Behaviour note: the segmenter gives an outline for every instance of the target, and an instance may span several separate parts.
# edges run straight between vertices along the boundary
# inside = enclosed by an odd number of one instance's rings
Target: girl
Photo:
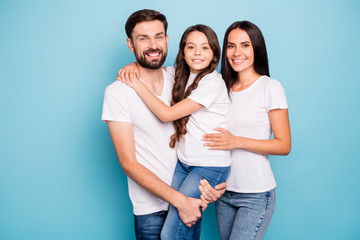
[[[225,84],[221,76],[215,70],[220,58],[220,48],[216,34],[212,29],[204,25],[196,25],[188,28],[182,36],[175,65],[175,81],[172,92],[172,107],[168,106],[161,101],[139,80],[134,79],[130,82],[126,82],[129,86],[133,87],[149,108],[163,122],[174,121],[175,134],[171,136],[170,147],[177,147],[178,161],[172,181],[172,187],[187,196],[200,199],[200,192],[198,188],[200,180],[207,179],[213,187],[226,180],[230,167],[230,160],[229,151],[209,151],[203,144],[201,140],[204,133],[211,132],[217,126],[227,127],[227,117],[229,101]],[[161,235],[161,239],[200,239],[200,220],[193,226],[189,228],[182,223],[175,208],[171,205]],[[170,67],[169,72],[174,71]]]
[[[217,218],[221,239],[263,239],[274,211],[275,203],[275,193],[276,183],[270,165],[268,155],[286,155],[290,152],[291,140],[287,102],[283,88],[279,82],[269,77],[268,61],[265,43],[262,33],[255,25],[247,21],[240,21],[232,24],[225,33],[223,49],[221,72],[224,78],[231,99],[228,123],[228,130],[220,128],[214,129],[222,133],[206,134],[204,140],[211,149],[222,150],[231,150],[232,170],[227,181],[227,190],[216,203]],[[210,200],[209,196],[203,192],[206,200]],[[271,132],[273,132],[274,138],[270,140]]]

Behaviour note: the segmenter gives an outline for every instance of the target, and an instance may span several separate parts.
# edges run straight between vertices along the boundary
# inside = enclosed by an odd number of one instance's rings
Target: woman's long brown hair
[[[220,48],[217,36],[215,32],[209,27],[205,25],[198,24],[190,27],[186,29],[182,36],[179,46],[179,50],[178,54],[176,58],[175,67],[175,81],[172,92],[172,98],[171,105],[174,105],[179,102],[188,97],[194,89],[196,89],[201,79],[206,75],[214,71],[218,64],[220,59]],[[184,58],[184,50],[186,43],[187,36],[193,31],[197,31],[203,33],[207,37],[210,47],[213,52],[213,58],[210,62],[209,66],[202,70],[196,77],[193,83],[186,89],[187,82],[190,74],[190,70]],[[178,143],[187,132],[186,125],[189,119],[190,115],[188,115],[173,122],[175,133],[171,136],[171,140],[169,144],[170,148],[175,148],[177,141]]]

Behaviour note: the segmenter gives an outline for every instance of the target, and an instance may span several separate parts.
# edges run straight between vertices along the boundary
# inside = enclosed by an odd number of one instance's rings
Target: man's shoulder
[[[120,81],[115,81],[106,87],[105,93],[108,94],[124,94],[134,92],[134,90],[130,87]]]

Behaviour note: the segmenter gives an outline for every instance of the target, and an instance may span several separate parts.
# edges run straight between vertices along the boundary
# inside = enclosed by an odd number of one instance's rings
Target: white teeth
[[[147,55],[150,55],[148,56],[154,57],[160,55],[160,53],[152,53]]]
[[[233,59],[233,62],[236,63],[241,63],[245,61],[246,60],[237,60]]]
[[[195,63],[201,63],[202,61],[203,60],[199,60],[195,59],[196,60],[191,60]]]

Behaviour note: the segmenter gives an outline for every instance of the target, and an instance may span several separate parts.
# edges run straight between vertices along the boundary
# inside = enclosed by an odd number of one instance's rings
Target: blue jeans
[[[229,173],[230,167],[207,167],[189,166],[178,161],[175,170],[172,182],[172,187],[176,189],[181,193],[182,193],[186,196],[194,198],[200,198],[201,194],[199,190],[200,180],[207,179],[211,186],[215,187],[214,186],[220,183],[225,181]],[[196,240],[200,239],[201,223],[201,219],[194,225],[189,228],[182,222],[175,207],[170,206],[169,212],[164,225],[161,235],[161,240],[168,240],[187,239]]]
[[[269,225],[275,208],[276,194],[276,188],[263,193],[240,193],[227,191],[220,197],[216,203],[217,220],[220,234],[222,240],[234,239],[238,240],[263,239],[264,236]]]
[[[160,211],[154,213],[143,215],[134,215],[135,225],[135,231],[136,239],[139,240],[159,240],[160,238],[160,234],[164,223],[168,212],[166,211]]]

